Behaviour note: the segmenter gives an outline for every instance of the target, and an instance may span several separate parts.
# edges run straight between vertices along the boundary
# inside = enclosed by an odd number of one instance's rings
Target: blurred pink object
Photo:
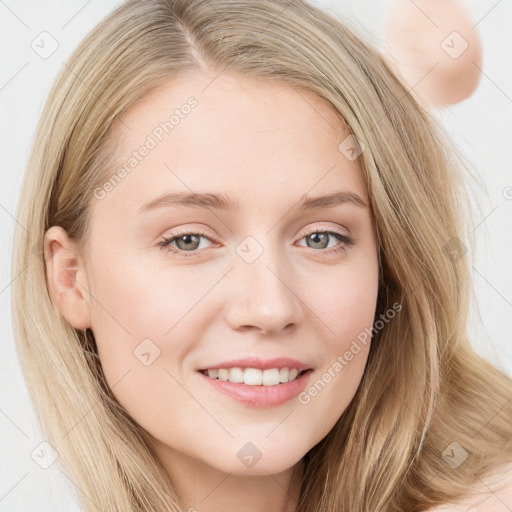
[[[467,98],[475,91],[481,75],[482,59],[481,44],[473,22],[463,2],[456,0],[391,0],[390,7],[386,21],[386,42],[385,51],[392,65],[408,86],[414,88],[411,92],[420,103],[433,106],[440,106],[457,103]]]

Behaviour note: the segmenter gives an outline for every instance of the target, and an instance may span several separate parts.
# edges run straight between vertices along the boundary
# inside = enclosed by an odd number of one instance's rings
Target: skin
[[[155,450],[187,506],[202,511],[295,511],[303,468],[302,457],[331,430],[355,394],[364,371],[369,343],[306,405],[294,399],[272,408],[256,409],[217,392],[204,382],[196,370],[233,358],[255,355],[265,358],[287,356],[306,362],[314,369],[309,382],[313,383],[345,353],[360,333],[373,325],[378,289],[378,246],[365,183],[357,160],[351,161],[337,147],[347,137],[328,102],[282,82],[273,84],[223,73],[212,82],[212,76],[200,74],[188,75],[158,87],[127,111],[112,133],[118,142],[118,162],[125,162],[159,123],[194,94],[199,104],[104,199],[91,199],[91,235],[82,254],[60,226],[49,228],[45,238],[49,290],[54,303],[74,328],[92,328],[107,381],[118,401],[153,438]],[[178,206],[164,207],[137,216],[138,209],[166,191],[222,193],[240,202],[240,212]],[[342,190],[358,194],[368,207],[346,203],[313,211],[293,211],[303,194],[316,197]],[[176,256],[157,244],[165,237],[178,236],[178,228],[205,236],[192,257]],[[161,354],[147,367],[132,352],[148,337],[160,350]],[[248,237],[253,237],[263,249],[261,255],[250,265],[235,250]],[[245,467],[236,454],[249,440],[263,454],[253,467]],[[322,247],[308,235],[338,230],[351,235],[356,243],[349,247],[333,235]],[[173,247],[187,252],[187,245],[175,239]]]
[[[480,80],[482,63],[482,49],[477,30],[473,27],[477,20],[472,20],[464,3],[459,0],[391,0],[386,19],[386,33],[385,50],[393,67],[405,80],[417,100],[425,106],[440,107],[460,102],[471,96],[476,89]]]

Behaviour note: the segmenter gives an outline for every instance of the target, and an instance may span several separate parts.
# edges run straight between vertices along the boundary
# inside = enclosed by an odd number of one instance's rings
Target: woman
[[[496,498],[497,489],[484,486],[490,477],[506,474],[502,488],[510,486],[512,443],[511,379],[473,352],[465,329],[471,288],[465,244],[471,242],[462,214],[469,212],[460,172],[467,165],[435,121],[421,108],[377,51],[331,16],[304,2],[206,0],[131,1],[120,6],[83,41],[56,82],[42,117],[19,204],[18,220],[30,230],[16,232],[13,273],[24,271],[13,285],[14,320],[20,359],[44,432],[89,510],[258,511],[421,511]]]

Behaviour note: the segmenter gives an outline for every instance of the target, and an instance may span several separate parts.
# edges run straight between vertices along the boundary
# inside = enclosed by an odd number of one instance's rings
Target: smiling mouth
[[[266,374],[263,379],[263,371],[255,368],[244,368],[248,372],[241,375],[242,368],[234,367],[234,371],[232,376],[230,369],[197,370],[197,372],[208,386],[245,406],[253,408],[269,408],[278,406],[291,400],[304,390],[310,380],[313,369],[311,368],[299,371],[294,368],[292,372],[287,368],[282,369],[282,383],[280,373],[278,380],[276,368],[264,370]],[[213,377],[207,374],[213,371]],[[216,375],[215,371],[221,373]],[[288,370],[288,380],[286,375]]]
[[[299,379],[303,374],[314,371],[311,369],[303,370],[299,370],[291,368],[276,368],[264,370],[253,368],[246,368],[234,367],[236,368],[225,369],[199,370],[199,372],[213,380],[228,382],[236,384],[244,384],[248,386],[265,387],[275,386],[289,383]]]

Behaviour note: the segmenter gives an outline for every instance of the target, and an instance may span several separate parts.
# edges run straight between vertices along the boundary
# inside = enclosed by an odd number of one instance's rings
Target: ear
[[[44,247],[48,286],[52,302],[75,329],[83,330],[90,327],[90,297],[85,266],[82,258],[78,252],[76,245],[68,236],[65,230],[59,226],[53,226],[46,231],[44,239]]]

